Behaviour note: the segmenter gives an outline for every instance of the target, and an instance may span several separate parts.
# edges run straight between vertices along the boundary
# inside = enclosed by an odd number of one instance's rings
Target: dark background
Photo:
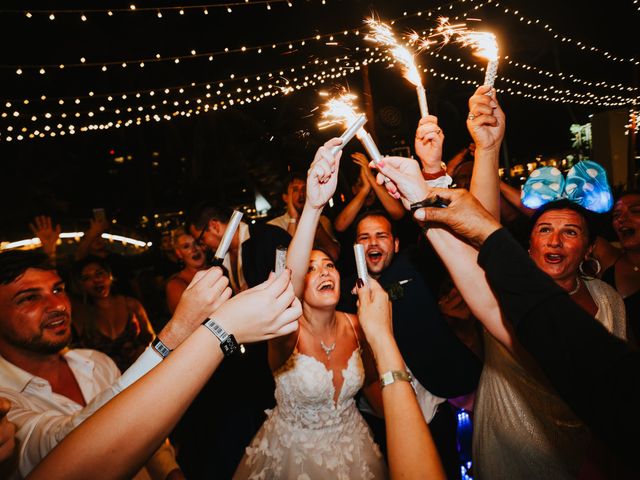
[[[397,33],[432,28],[438,15],[456,16],[482,4],[486,5],[468,16],[483,20],[472,24],[476,29],[493,31],[498,37],[502,56],[552,72],[564,72],[585,80],[630,86],[637,84],[637,65],[610,60],[560,39],[565,35],[625,58],[640,57],[635,40],[640,13],[631,0],[601,2],[504,0],[499,7],[479,1],[388,1],[292,0],[292,7],[279,3],[234,6],[231,14],[224,8],[186,9],[183,16],[176,10],[162,10],[163,18],[140,8],[181,6],[170,1],[136,2],[136,12],[86,13],[88,21],[82,22],[79,14],[57,13],[54,22],[34,10],[87,8],[87,2],[3,2],[0,10],[2,98],[0,110],[8,115],[0,119],[0,151],[2,166],[0,197],[0,240],[16,240],[27,235],[26,222],[36,214],[50,214],[68,230],[90,216],[93,207],[105,207],[121,226],[139,227],[142,216],[186,210],[194,201],[206,197],[231,205],[252,203],[257,190],[276,207],[289,170],[304,171],[318,146],[341,129],[318,131],[318,90],[341,84],[362,97],[362,72],[245,105],[234,104],[227,109],[120,128],[81,132],[81,126],[137,117],[136,112],[115,114],[114,108],[145,106],[144,113],[170,114],[196,107],[196,100],[211,92],[210,105],[222,99],[214,94],[220,81],[225,83],[224,92],[268,83],[266,75],[257,83],[253,76],[261,72],[275,72],[281,86],[300,75],[286,70],[321,59],[345,55],[362,60],[365,47],[373,48],[361,35],[335,35],[336,45],[327,45],[327,38],[253,52],[225,53],[173,62],[145,62],[145,67],[113,65],[104,73],[99,67],[63,68],[47,67],[44,76],[30,66],[72,64],[85,57],[87,62],[105,62],[188,55],[192,48],[201,53],[280,42],[361,27],[363,19],[374,12],[384,20],[399,19],[394,26]],[[504,93],[498,95],[508,119],[506,144],[510,165],[531,160],[536,156],[561,156],[571,152],[570,123],[587,123],[590,115],[613,107],[535,100]],[[466,84],[429,74],[423,76],[431,112],[438,116],[446,135],[445,157],[450,157],[469,142],[464,123],[467,99],[483,78],[482,70],[464,70],[450,62],[423,53],[419,63],[442,74],[472,81]],[[411,142],[419,114],[414,89],[383,61],[369,66],[378,141],[382,153]],[[587,92],[633,97],[633,93],[540,76],[501,62],[499,75],[524,82]],[[183,85],[184,92],[118,99],[108,103],[102,94],[169,88]],[[439,52],[484,67],[485,62],[456,45],[447,45]],[[558,39],[539,25],[521,23],[504,8],[549,25],[559,33]],[[45,138],[15,140],[21,128],[43,132],[46,124],[51,127]],[[73,122],[77,134],[50,138],[49,132]],[[131,2],[89,2],[93,8],[127,8]],[[356,170],[344,161],[342,186],[345,190]],[[82,112],[82,118],[58,118],[62,112]],[[323,69],[312,64],[302,73],[308,75]],[[434,9],[432,16],[411,14]],[[56,102],[59,97],[69,97],[62,106]],[[78,96],[85,97],[78,106],[72,100]],[[252,76],[246,85],[237,77]],[[497,89],[510,85],[498,79]],[[34,9],[30,20],[23,12]],[[100,113],[100,104],[112,111]],[[354,141],[346,151],[360,147]],[[169,106],[159,104],[166,97]]]

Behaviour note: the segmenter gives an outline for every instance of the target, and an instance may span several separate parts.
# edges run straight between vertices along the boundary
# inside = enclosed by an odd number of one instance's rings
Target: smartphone
[[[106,213],[104,208],[94,208],[93,211],[94,219],[98,222],[102,223],[106,222]]]

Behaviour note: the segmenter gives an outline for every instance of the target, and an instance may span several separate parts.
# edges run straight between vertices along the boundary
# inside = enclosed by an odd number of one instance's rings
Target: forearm
[[[475,152],[475,158],[472,177],[470,187],[470,191],[480,202],[484,208],[492,214],[496,219],[500,219],[500,182],[498,172],[500,145],[498,145],[490,149],[486,149],[478,148]]]
[[[473,314],[491,334],[508,348],[512,348],[512,334],[503,320],[499,304],[488,283],[484,272],[477,263],[478,251],[470,245],[462,241],[447,230],[442,228],[428,228],[426,236],[445,265],[457,288]]]
[[[405,215],[405,210],[400,200],[394,199],[387,191],[383,186],[377,184],[373,178],[373,181],[372,187],[374,190],[376,196],[381,203],[383,207],[387,212],[393,220],[399,220]]]
[[[529,217],[531,217],[535,211],[534,209],[530,209],[524,206],[521,201],[521,191],[518,189],[500,180],[499,186],[501,195],[511,204],[524,214]]]
[[[417,401],[414,390],[409,382],[397,381],[381,389],[384,408],[390,478],[424,479],[444,479],[445,475],[434,443]],[[374,352],[380,376],[388,371],[405,371],[405,364],[395,342],[391,339],[386,340],[378,339]]]
[[[217,339],[203,327],[198,329],[181,346],[154,369],[103,407],[67,436],[65,440],[47,456],[43,462],[35,469],[30,478],[43,479],[126,478],[138,471],[166,437],[199,391],[222,360],[223,356]]]
[[[334,221],[334,228],[340,232],[344,232],[354,221],[364,204],[367,195],[362,188],[337,216]]]
[[[309,266],[309,259],[322,210],[311,207],[306,203],[299,220],[298,228],[289,246],[287,253],[287,266],[292,270],[292,283],[297,296],[301,298],[304,287],[304,278]]]

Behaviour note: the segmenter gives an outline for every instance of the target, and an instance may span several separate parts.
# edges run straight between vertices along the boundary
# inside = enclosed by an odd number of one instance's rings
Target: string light
[[[25,247],[36,248],[40,246],[41,242],[38,237],[34,237],[12,242],[0,242],[0,250],[8,250]],[[147,242],[129,237],[114,234],[104,233],[100,236],[104,239],[111,241],[118,241],[124,244],[129,244],[140,248],[152,246],[152,242]],[[59,239],[73,239],[78,242],[86,233],[78,231],[79,232],[63,232],[59,234]]]
[[[32,9],[28,11],[22,10],[0,9],[0,14],[16,14],[23,15],[30,19],[37,15],[49,15],[50,20],[55,20],[55,15],[76,15],[81,14],[85,22],[85,14],[97,15],[102,14],[106,14],[111,17],[116,13],[147,12],[155,12],[159,13],[158,18],[162,18],[162,12],[166,12],[177,11],[181,16],[187,11],[202,12],[208,15],[208,8],[223,8],[229,11],[236,6],[242,6],[246,7],[257,6],[261,6],[273,4],[285,4],[289,7],[293,7],[293,0],[255,0],[251,1],[241,1],[200,5],[157,7],[138,7],[134,4],[130,4],[128,8],[96,9],[88,9],[78,10],[74,9],[44,10]],[[327,0],[322,0],[320,4],[325,5]]]
[[[568,35],[564,35],[553,28],[547,23],[540,19],[531,19],[520,14],[519,10],[515,9],[502,7],[500,1],[495,2],[488,0],[484,5],[490,5],[496,8],[500,8],[505,14],[509,14],[517,19],[518,21],[527,25],[538,25],[553,36],[554,39],[559,39],[561,42],[569,44],[583,51],[598,53],[608,60],[621,63],[630,63],[634,65],[640,65],[640,59],[633,57],[626,58],[620,55],[615,55],[603,49],[585,44],[586,43],[574,39]],[[473,3],[476,0],[468,0]]]

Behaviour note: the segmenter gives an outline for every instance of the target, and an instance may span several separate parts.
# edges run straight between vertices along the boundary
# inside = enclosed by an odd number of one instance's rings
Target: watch
[[[202,324],[213,333],[220,342],[220,347],[223,353],[227,358],[238,353],[244,353],[245,350],[244,345],[238,343],[233,335],[228,333],[211,318],[207,318]]]
[[[169,354],[173,351],[165,345],[157,336],[153,341],[151,345],[153,350],[157,352],[162,358],[163,359],[169,356]]]
[[[406,381],[410,383],[412,382],[413,378],[409,372],[405,371],[399,371],[395,370],[393,371],[389,371],[380,376],[380,383],[382,388],[398,381]]]

